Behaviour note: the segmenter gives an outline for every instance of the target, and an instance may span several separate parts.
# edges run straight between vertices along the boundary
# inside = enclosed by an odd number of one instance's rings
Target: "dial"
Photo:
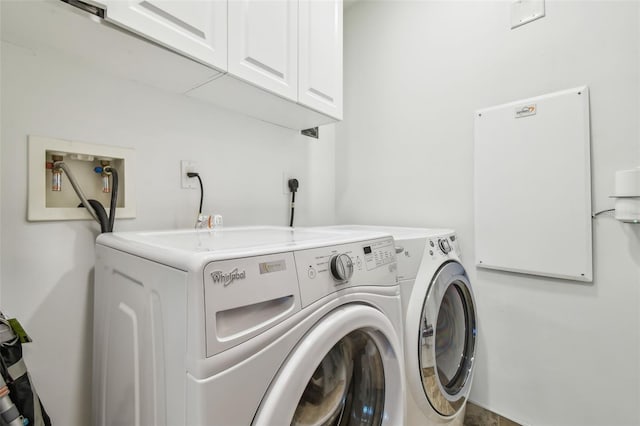
[[[333,256],[330,262],[331,272],[335,280],[340,281],[346,281],[350,279],[353,275],[354,269],[353,263],[350,257],[346,254],[339,254],[334,256]]]
[[[440,248],[444,254],[448,254],[451,250],[451,247],[447,239],[440,239],[438,242],[438,244]]]

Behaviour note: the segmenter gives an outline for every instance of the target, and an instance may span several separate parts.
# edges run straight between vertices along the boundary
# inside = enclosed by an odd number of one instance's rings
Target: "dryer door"
[[[476,343],[476,314],[474,298],[471,287],[463,266],[455,260],[442,265],[436,273],[430,283],[421,307],[416,303],[410,303],[407,318],[407,363],[409,387],[416,401],[426,413],[431,408],[440,416],[445,417],[455,416],[463,406],[470,392]],[[416,292],[425,287],[418,275],[412,294],[413,302],[417,302]]]
[[[254,425],[399,425],[404,424],[403,376],[401,343],[390,321],[378,310],[368,306],[354,304],[341,307],[322,319],[304,338],[290,355],[273,381],[254,419]]]

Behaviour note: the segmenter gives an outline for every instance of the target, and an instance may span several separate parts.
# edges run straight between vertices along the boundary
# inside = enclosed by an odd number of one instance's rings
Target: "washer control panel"
[[[441,257],[449,257],[453,255],[460,257],[460,252],[459,247],[455,233],[452,233],[447,235],[443,235],[436,238],[432,238],[428,240],[427,246],[427,250],[429,254],[432,258]]]
[[[353,276],[354,266],[353,262],[350,256],[344,253],[332,256],[330,263],[331,273],[334,279],[338,281],[347,281]]]
[[[389,237],[336,246],[296,251],[294,255],[298,273],[302,305],[303,307],[327,295],[343,289],[361,285],[388,286],[396,284],[397,263],[393,239]]]
[[[444,238],[438,240],[438,245],[440,249],[444,254],[448,254],[452,249],[448,239]]]
[[[393,242],[390,247],[385,240],[380,242],[375,242],[369,245],[363,247],[363,255],[365,264],[367,270],[372,270],[390,263],[396,262],[395,249]]]

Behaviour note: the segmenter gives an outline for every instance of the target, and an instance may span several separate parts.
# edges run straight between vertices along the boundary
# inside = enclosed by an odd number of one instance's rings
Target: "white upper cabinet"
[[[338,119],[342,119],[343,65],[343,6],[341,0],[299,0],[299,63],[298,102],[301,104]]]
[[[102,69],[124,77],[205,101],[212,104],[291,129],[304,129],[342,120],[343,60],[343,25],[342,0],[87,0],[83,3],[48,0],[34,1],[1,1],[2,39],[37,49],[50,48],[81,57]],[[107,25],[95,16],[102,16],[113,25]],[[114,30],[114,24],[125,31]]]
[[[257,86],[268,90],[290,100],[297,101],[298,91],[298,1],[284,0],[230,0],[228,6],[228,46],[229,58],[228,69],[229,73]]]
[[[100,0],[106,7],[105,18],[138,34],[200,62],[223,71],[227,70],[227,0]]]

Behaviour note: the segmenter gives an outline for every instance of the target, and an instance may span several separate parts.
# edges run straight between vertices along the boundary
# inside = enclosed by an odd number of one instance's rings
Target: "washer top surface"
[[[377,238],[388,237],[390,233],[384,233],[371,230],[336,230],[316,228],[297,228],[270,226],[249,226],[247,227],[229,227],[211,230],[184,230],[112,233],[101,234],[97,240],[97,244],[107,246],[165,264],[183,269],[211,261],[297,250],[337,245]]]
[[[446,235],[454,233],[453,229],[421,228],[391,226],[364,225],[339,225],[326,227],[324,229],[345,231],[346,232],[362,231],[379,232],[392,235],[395,241],[401,241],[415,239],[437,238]]]

